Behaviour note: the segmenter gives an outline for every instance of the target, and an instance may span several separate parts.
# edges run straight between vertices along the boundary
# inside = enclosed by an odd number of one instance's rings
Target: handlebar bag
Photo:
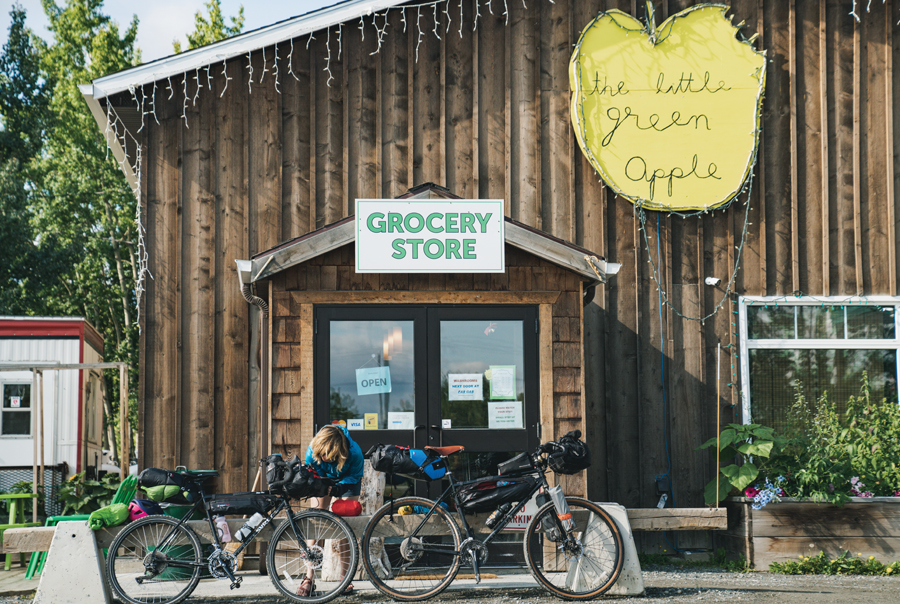
[[[283,487],[286,493],[291,497],[297,499],[302,499],[312,497],[322,497],[328,494],[330,487],[334,484],[332,480],[319,476],[314,469],[301,463],[294,463],[290,467],[292,473],[290,480],[284,483]]]
[[[222,494],[211,495],[211,499],[207,501],[207,508],[213,515],[251,515],[255,513],[266,514],[278,504],[278,498],[264,491],[257,492]]]
[[[492,477],[484,478],[462,486],[457,491],[459,502],[465,513],[475,513],[492,511],[498,508],[501,504],[518,502],[527,497],[532,488],[537,484],[537,478],[532,476],[523,476],[514,478]]]
[[[590,452],[585,442],[579,440],[580,431],[571,431],[554,443],[554,450],[548,456],[548,464],[551,470],[559,474],[574,474],[587,468],[591,465]]]
[[[365,455],[371,462],[373,469],[389,474],[398,474],[418,480],[436,480],[446,475],[447,471],[446,463],[439,457],[420,449],[412,449],[395,445],[378,444],[372,447]]]
[[[272,454],[261,460],[266,469],[266,477],[267,483],[270,487],[283,485],[291,476],[291,471],[287,462],[285,462],[280,454]]]

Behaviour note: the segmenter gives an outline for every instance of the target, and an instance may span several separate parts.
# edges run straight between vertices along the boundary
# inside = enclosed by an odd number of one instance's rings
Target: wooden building
[[[324,358],[309,327],[318,305],[343,304],[398,306],[446,303],[450,291],[462,305],[481,295],[499,305],[543,309],[547,299],[523,292],[556,291],[568,309],[538,329],[539,401],[553,402],[554,433],[582,424],[594,455],[584,487],[589,498],[637,507],[654,507],[665,489],[680,507],[702,505],[702,488],[714,475],[714,460],[695,448],[717,432],[717,412],[723,423],[764,416],[777,424],[789,375],[810,374],[809,355],[827,348],[847,367],[878,367],[883,393],[896,398],[897,328],[896,155],[897,1],[890,0],[853,19],[851,0],[734,0],[729,11],[767,57],[765,93],[753,185],[724,209],[689,217],[650,211],[642,224],[631,203],[610,193],[578,148],[570,117],[569,59],[581,31],[601,11],[615,8],[643,18],[644,2],[617,0],[450,1],[422,9],[384,0],[351,1],[100,79],[82,91],[140,196],[150,274],[141,303],[140,425],[143,433],[140,466],[215,468],[224,473],[222,489],[249,488],[260,449],[303,447],[321,418],[312,403],[328,399],[317,364]],[[335,224],[353,215],[355,199],[394,199],[430,182],[463,199],[503,199],[509,220],[622,266],[584,305],[575,302],[588,278],[544,257],[507,245],[508,270],[489,278],[443,274],[378,277],[355,273],[351,242],[253,282],[254,292],[272,308],[264,322],[239,291],[235,260],[252,259],[251,281],[278,247]],[[852,341],[856,324],[879,334],[862,360],[846,359],[864,347]],[[653,0],[657,15],[664,18],[697,3],[688,0]],[[845,329],[837,335],[816,332],[824,311]],[[818,376],[817,388],[852,381],[849,368],[839,377]],[[787,348],[797,355],[772,360],[771,355]],[[546,382],[547,362],[557,372]]]

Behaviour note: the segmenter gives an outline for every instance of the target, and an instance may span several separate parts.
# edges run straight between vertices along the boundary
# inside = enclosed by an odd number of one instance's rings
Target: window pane
[[[835,403],[840,412],[844,412],[848,398],[859,393],[863,371],[867,371],[873,400],[897,401],[896,350],[749,350],[750,380],[751,421],[782,430],[786,429],[789,411],[798,389],[809,400],[814,400],[826,393],[830,401]]]
[[[895,331],[894,307],[864,306],[849,306],[847,309],[848,337],[855,339],[892,339],[896,338]]]
[[[798,338],[805,339],[844,339],[844,311],[840,306],[833,307],[827,306],[797,306],[797,326]]]
[[[388,429],[389,418],[400,421],[410,418],[415,409],[413,321],[330,321],[330,401],[331,421],[364,420],[368,417],[378,429]],[[371,371],[357,374],[359,369]]]
[[[14,411],[4,411],[2,414],[2,435],[30,435],[31,416],[30,412]]]
[[[758,305],[748,305],[747,309],[748,323],[748,334],[750,339],[794,339],[794,307],[769,305],[768,307],[761,303]]]
[[[522,321],[479,321],[441,321],[441,420],[450,420],[452,429],[524,429],[524,353]]]
[[[31,384],[3,384],[3,409],[26,409],[30,408],[30,394]]]

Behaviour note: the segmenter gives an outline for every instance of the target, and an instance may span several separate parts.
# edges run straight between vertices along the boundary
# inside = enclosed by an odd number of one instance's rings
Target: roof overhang
[[[300,37],[349,21],[356,20],[404,3],[397,0],[346,0],[346,1],[204,46],[114,73],[94,80],[94,98],[106,97],[178,74],[182,74],[252,52],[259,49]]]
[[[617,273],[621,265],[610,262],[585,249],[505,217],[505,237],[506,243],[535,255],[578,274],[591,282],[607,282],[608,277]],[[351,216],[259,254],[250,261],[250,283],[266,279],[288,268],[302,263],[335,249],[355,242],[356,232],[355,217]],[[591,266],[592,261],[596,271]]]

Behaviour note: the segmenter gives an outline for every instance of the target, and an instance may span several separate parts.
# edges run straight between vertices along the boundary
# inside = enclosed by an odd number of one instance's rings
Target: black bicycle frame
[[[414,537],[422,528],[441,503],[448,499],[448,495],[452,493],[452,499],[457,509],[458,514],[466,533],[467,538],[474,538],[474,532],[466,520],[463,508],[460,504],[457,494],[458,488],[475,483],[483,479],[461,482],[456,482],[450,472],[446,475],[451,483],[425,515],[421,522],[412,533]],[[536,470],[523,474],[517,474],[516,477],[527,475],[539,476],[541,478],[523,499],[506,513],[494,529],[481,543],[488,546],[500,531],[501,532],[526,505],[541,488],[550,489],[543,471]],[[424,552],[454,555],[459,555],[459,551],[434,548],[430,548],[423,544],[418,549]],[[499,481],[505,476],[497,476]]]
[[[194,505],[189,513],[184,516],[157,547],[157,549],[163,549],[173,539],[178,529],[202,506],[206,516],[216,549],[221,550],[222,546],[217,529],[206,503],[210,498],[201,491],[200,498]],[[233,554],[236,558],[249,545],[264,528],[274,520],[280,512],[286,508],[292,512],[289,502],[284,498],[280,498],[278,504],[264,516],[264,520],[254,529]],[[305,540],[301,535],[292,513],[288,513],[287,517],[299,545],[307,556],[311,553]],[[166,565],[177,568],[203,568],[207,567],[207,562],[193,562],[169,559]]]

